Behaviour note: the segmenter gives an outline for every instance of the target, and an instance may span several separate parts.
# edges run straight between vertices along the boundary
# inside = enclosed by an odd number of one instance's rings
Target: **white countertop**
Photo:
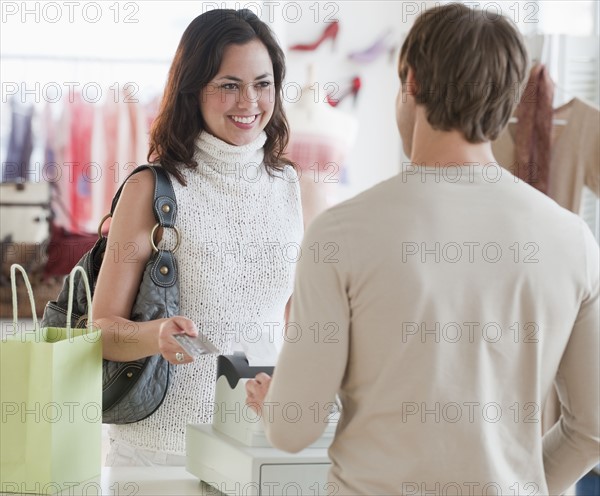
[[[185,467],[102,467],[101,476],[75,486],[67,488],[58,494],[73,496],[87,495],[92,496],[182,496],[219,496],[223,494],[210,486],[200,482],[198,478],[186,471]]]
[[[222,494],[215,489],[203,483],[195,476],[186,471],[185,467],[103,467],[100,482],[102,490],[101,494],[109,496],[171,496],[175,495],[182,496],[202,495],[207,496],[216,496]]]

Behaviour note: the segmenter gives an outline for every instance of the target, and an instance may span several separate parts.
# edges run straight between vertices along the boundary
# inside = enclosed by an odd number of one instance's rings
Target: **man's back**
[[[559,486],[570,471],[569,464],[587,452],[598,452],[598,246],[582,221],[500,167],[491,165],[440,168],[409,166],[401,174],[326,212],[309,228],[303,245],[311,250],[300,261],[290,320],[303,330],[320,328],[319,340],[302,339],[284,349],[279,362],[300,361],[286,366],[286,370],[299,370],[303,356],[316,364],[328,363],[329,377],[318,380],[305,398],[290,374],[274,380],[275,397],[299,402],[308,411],[311,403],[325,407],[337,379],[341,384],[342,416],[330,454],[333,464],[331,479],[343,494],[548,494],[548,487]],[[540,410],[557,374],[564,419],[548,436],[542,452]],[[289,442],[315,428],[307,421],[288,426]]]
[[[298,265],[287,336],[272,379],[263,375],[246,384],[249,402],[272,407],[265,418],[267,436],[275,447],[296,452],[320,437],[334,395],[338,392],[344,407],[330,452],[332,463],[330,477],[335,494],[437,494],[561,494],[598,462],[600,449],[599,397],[600,393],[598,300],[599,276],[598,246],[584,222],[495,164],[491,145],[512,116],[530,66],[523,37],[510,19],[455,2],[426,9],[415,20],[402,45],[398,60],[399,91],[396,100],[396,121],[408,166],[393,178],[324,213],[307,229]],[[555,381],[562,407],[561,420],[542,438],[540,411]],[[290,405],[302,414],[289,418]]]

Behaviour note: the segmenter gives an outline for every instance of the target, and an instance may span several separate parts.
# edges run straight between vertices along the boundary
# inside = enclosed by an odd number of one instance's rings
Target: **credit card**
[[[197,337],[192,337],[186,334],[182,333],[173,335],[173,337],[186,352],[190,356],[196,358],[205,354],[220,354],[219,350],[209,341],[207,337],[200,333],[199,333]]]

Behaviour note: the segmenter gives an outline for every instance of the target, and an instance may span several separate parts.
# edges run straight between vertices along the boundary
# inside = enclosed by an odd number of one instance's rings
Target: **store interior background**
[[[27,92],[15,95],[21,102],[31,103],[39,110],[48,105],[57,116],[64,107],[64,99],[54,102],[55,83],[61,88],[63,98],[69,97],[69,83],[80,83],[70,87],[80,90],[87,84],[88,99],[100,106],[121,88],[129,98],[143,104],[160,97],[171,61],[182,33],[194,17],[214,7],[250,8],[271,24],[286,52],[287,70],[285,102],[288,107],[296,102],[300,88],[325,105],[326,94],[337,87],[339,96],[349,87],[353,77],[359,76],[362,84],[355,101],[352,97],[344,98],[335,109],[358,122],[358,135],[344,161],[337,165],[340,173],[333,202],[345,199],[397,173],[405,160],[395,122],[395,100],[399,85],[396,62],[401,42],[418,13],[437,2],[426,1],[220,2],[174,1],[168,3],[149,1],[100,2],[100,9],[89,5],[95,2],[83,2],[73,9],[71,23],[68,9],[34,8],[39,2],[4,2],[1,36],[2,114],[1,157],[5,157],[10,121],[7,105],[16,84]],[[498,11],[514,20],[527,38],[533,57],[546,64],[555,83],[555,108],[576,96],[598,105],[598,2],[593,0],[579,1],[554,1],[465,2],[486,9],[492,17]],[[339,34],[333,46],[329,39],[313,52],[296,52],[286,49],[293,44],[311,42],[318,38],[327,22],[339,20]],[[366,49],[387,32],[387,50],[370,63],[357,63],[347,57],[350,53]],[[44,161],[43,150],[34,144],[31,165],[31,180],[44,179],[39,167]],[[99,210],[90,225],[81,227],[93,228],[103,215]],[[5,5],[12,4],[19,10],[14,15]],[[146,163],[145,156],[138,154],[137,163]],[[34,117],[34,129],[43,125]],[[24,15],[22,5],[32,12]],[[51,23],[59,12],[62,18]],[[313,80],[308,80],[312,68]]]
[[[64,100],[52,101],[55,93],[43,93],[58,85],[63,91],[63,97],[68,97],[70,84],[79,89],[91,82],[89,97],[96,99],[94,88],[101,88],[101,98],[93,104],[100,106],[115,95],[115,88],[127,89],[131,97],[145,105],[161,95],[169,66],[183,31],[195,16],[214,7],[250,8],[271,24],[287,54],[286,106],[292,106],[298,97],[297,89],[309,85],[315,98],[324,106],[327,91],[337,86],[342,94],[355,76],[360,76],[362,85],[356,99],[351,96],[342,100],[335,110],[358,122],[358,135],[341,166],[333,202],[341,201],[399,172],[405,158],[395,124],[395,100],[399,85],[396,62],[400,45],[418,13],[437,2],[426,1],[220,2],[176,1],[116,2],[79,2],[70,20],[66,2],[3,2],[0,41],[0,71],[2,82],[2,106],[0,140],[0,153],[3,169],[11,124],[10,99],[15,87],[27,90],[13,95],[21,104],[35,106],[33,132],[44,132],[40,114],[48,106],[52,114],[59,115],[64,107]],[[576,96],[599,105],[599,9],[597,0],[563,1],[511,1],[464,3],[488,9],[492,16],[499,11],[513,19],[526,36],[534,58],[546,64],[555,83],[555,108]],[[339,19],[339,33],[334,46],[329,39],[312,52],[293,52],[286,49],[292,44],[313,42],[323,31],[325,23]],[[350,53],[366,49],[387,32],[386,51],[370,62],[359,63],[347,58]],[[581,212],[598,237],[598,199],[586,191]],[[35,136],[28,181],[43,181],[41,170],[44,160],[44,147],[36,146]],[[99,212],[81,229],[94,232],[103,212]],[[145,163],[145,155],[138,155],[137,164]],[[37,226],[39,237],[48,226]],[[4,221],[2,239],[7,234]],[[23,16],[23,7],[31,12]],[[3,221],[8,213],[3,207]]]

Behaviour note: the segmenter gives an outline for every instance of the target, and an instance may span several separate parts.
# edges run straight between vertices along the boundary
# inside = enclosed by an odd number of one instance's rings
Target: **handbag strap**
[[[155,177],[155,186],[153,206],[154,216],[161,227],[173,228],[175,224],[177,209],[174,190],[168,172],[160,166],[146,164],[139,166],[133,171],[129,175],[121,185],[117,191],[112,201],[110,215],[113,215],[124,186],[129,179],[136,174],[144,170],[151,170]],[[167,204],[169,208],[164,208]]]
[[[153,211],[157,224],[153,230],[152,235],[157,227],[166,228],[175,228],[175,223],[177,212],[177,205],[173,186],[168,172],[160,166],[147,164],[138,167],[126,178],[117,191],[112,201],[110,213],[107,217],[112,217],[124,186],[132,176],[144,170],[151,170],[155,177],[155,184],[153,204]],[[151,236],[151,240],[155,254],[152,258],[151,278],[154,284],[161,287],[169,287],[175,285],[177,278],[177,269],[174,254],[179,245],[179,231],[176,230],[177,240],[175,248],[171,250],[157,249]]]

